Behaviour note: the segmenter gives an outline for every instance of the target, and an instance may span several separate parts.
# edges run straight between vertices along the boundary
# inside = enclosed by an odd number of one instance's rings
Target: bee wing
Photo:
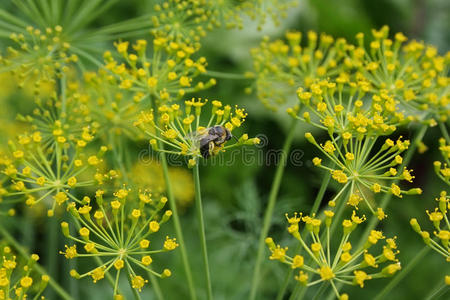
[[[188,133],[185,137],[186,140],[191,142],[191,144],[195,149],[199,149],[201,146],[201,141],[204,140],[208,137],[208,130],[204,130],[200,131],[197,131]]]

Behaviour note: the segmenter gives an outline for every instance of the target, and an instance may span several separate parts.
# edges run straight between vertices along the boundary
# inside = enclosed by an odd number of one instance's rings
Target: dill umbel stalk
[[[201,195],[200,181],[199,174],[199,167],[197,162],[193,169],[193,173],[195,185],[195,194],[196,210],[199,229],[199,235],[201,243],[202,253],[205,271],[206,280],[207,288],[207,299],[211,300],[213,299],[210,272],[207,251],[207,247],[206,242],[204,221],[202,204]]]
[[[176,234],[179,241],[182,260],[185,272],[189,290],[191,300],[196,300],[196,294],[190,266],[185,245],[182,231],[180,221],[176,204],[169,175],[168,166],[166,156],[164,152],[160,152],[160,158],[166,187],[167,197],[169,201],[170,208],[174,214],[172,216]],[[159,142],[161,148],[164,147],[163,143]]]

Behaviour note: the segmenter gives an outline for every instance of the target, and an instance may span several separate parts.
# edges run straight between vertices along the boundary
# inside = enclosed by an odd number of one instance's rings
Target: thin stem
[[[450,289],[450,287],[446,284],[444,280],[441,279],[436,287],[431,290],[430,293],[423,299],[428,300],[439,299],[440,297],[445,295]]]
[[[10,245],[11,245],[18,251],[20,255],[24,257],[27,261],[30,260],[30,256],[24,248],[14,239],[4,227],[0,225],[0,233]],[[62,299],[67,300],[75,300],[50,276],[49,284],[53,289]],[[47,271],[37,263],[36,262],[32,268],[41,275],[47,275]]]
[[[79,299],[79,293],[78,280],[70,276],[67,280],[69,281],[69,290],[70,294],[74,296],[75,298]],[[77,261],[73,259],[71,260],[70,260],[68,265],[70,270],[75,269],[77,269]]]
[[[168,200],[169,200],[169,204],[172,211],[172,218],[176,233],[179,244],[180,251],[188,285],[191,300],[196,300],[196,294],[190,266],[185,245],[179,217],[175,199],[174,196],[168,170],[168,166],[166,157],[165,153],[161,152],[160,155],[161,162]],[[163,149],[163,145],[160,141],[159,145],[160,149]]]
[[[250,79],[244,74],[238,74],[228,73],[216,71],[207,70],[206,75],[208,75],[212,77],[215,77],[227,79],[235,79],[235,80]]]
[[[67,103],[66,90],[66,76],[64,72],[61,74],[59,90],[61,97],[61,112],[62,118],[66,118]]]
[[[444,122],[439,122],[439,125],[441,132],[443,135],[447,143],[450,143],[450,137],[447,129]]]
[[[255,300],[260,277],[262,259],[264,254],[265,246],[265,239],[268,233],[274,209],[280,186],[287,160],[288,153],[290,149],[293,139],[297,122],[295,118],[291,124],[287,137],[284,143],[281,155],[281,158],[277,167],[274,180],[270,192],[268,202],[265,213],[264,218],[262,229],[259,237],[258,248],[252,280],[252,283],[249,300]]]
[[[213,299],[211,282],[209,265],[207,251],[207,247],[206,242],[204,221],[202,204],[201,195],[200,181],[199,174],[199,168],[198,163],[193,167],[193,172],[195,187],[195,194],[196,210],[199,228],[199,234],[201,242],[203,260],[204,264],[207,288],[207,299],[211,300]]]
[[[60,257],[58,254],[59,245],[58,247],[59,233],[59,225],[56,216],[48,218],[47,224],[46,245],[48,250],[46,258],[46,268],[49,273],[50,277],[58,278],[57,262]],[[54,296],[54,291],[50,290],[45,293],[47,294],[46,298],[52,299]]]
[[[155,295],[158,300],[164,300],[164,296],[163,295],[160,287],[156,277],[155,276],[155,275],[150,272],[148,272],[148,275],[150,279],[151,283],[152,284]]]
[[[301,289],[300,283],[297,283],[294,288],[294,289],[289,298],[289,300],[296,300]]]
[[[322,299],[321,297],[324,291],[326,290],[327,285],[324,281],[324,284],[323,282],[317,291],[313,299],[314,300]]]
[[[402,270],[397,274],[395,276],[385,287],[377,296],[374,300],[379,300],[384,299],[384,297],[404,279],[414,268],[422,259],[429,251],[430,249],[429,247],[425,245],[422,250],[418,253],[416,255],[407,265],[404,269],[403,267]]]

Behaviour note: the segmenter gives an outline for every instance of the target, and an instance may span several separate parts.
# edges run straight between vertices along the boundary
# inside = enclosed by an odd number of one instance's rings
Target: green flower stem
[[[183,235],[180,223],[179,217],[170,179],[169,174],[166,156],[164,152],[160,152],[160,157],[166,188],[167,195],[169,202],[170,207],[172,211],[172,219],[174,224],[175,230],[179,244],[183,264],[185,272],[190,295],[191,300],[196,300],[196,293],[190,266],[184,241]],[[159,142],[160,149],[163,149],[163,143]]]
[[[50,277],[54,278],[58,278],[57,262],[60,257],[58,254],[59,245],[59,237],[58,233],[60,232],[59,224],[56,216],[47,218],[46,228],[46,232],[47,232],[45,241],[48,248],[46,258],[46,267]],[[54,295],[54,290],[49,290],[45,292],[47,294],[46,298],[53,299]]]
[[[70,276],[66,278],[69,282],[69,290],[70,294],[74,296],[74,298],[79,299],[79,293],[78,280]],[[72,259],[71,261],[70,259],[68,266],[69,266],[69,270],[73,269],[77,269],[77,261]]]
[[[439,122],[439,126],[442,133],[447,143],[450,143],[450,137],[447,129],[444,122]]]
[[[326,289],[328,285],[328,283],[324,282],[320,285],[320,286],[315,295],[313,299],[313,300],[317,300],[321,299],[323,293]],[[306,290],[305,288],[304,290]]]
[[[12,245],[26,260],[30,260],[30,256],[27,252],[14,238],[4,227],[0,225],[0,233],[10,245]],[[61,298],[65,300],[75,300],[50,276],[49,284],[52,288]],[[33,267],[40,275],[48,275],[44,268],[37,263],[35,263]]]
[[[296,300],[298,296],[302,289],[301,290],[301,286],[299,282],[298,281],[295,285],[294,289],[290,296],[288,300]]]
[[[265,239],[268,233],[275,205],[284,171],[287,161],[288,153],[290,149],[293,139],[297,122],[296,118],[292,122],[288,132],[287,137],[284,143],[282,151],[281,158],[277,167],[274,180],[270,192],[268,202],[265,213],[264,217],[263,226],[259,236],[258,249],[255,264],[252,280],[252,284],[249,299],[251,300],[255,300],[260,277],[261,269],[261,265],[264,254],[265,248]]]
[[[245,74],[238,74],[228,73],[216,71],[207,70],[206,75],[213,77],[215,77],[227,79],[232,79],[236,80],[249,79]]]
[[[342,198],[337,201],[337,206],[335,210],[335,215],[333,218],[336,220],[340,220],[347,206],[347,204],[345,200],[348,199],[353,192],[354,190],[354,184],[352,184],[348,191],[346,193],[342,193],[339,198]],[[334,236],[333,235],[338,226],[342,226],[342,224],[338,222],[334,221],[336,222],[332,222],[330,230],[330,235]],[[324,241],[326,237],[326,233],[322,233],[321,240]]]
[[[430,249],[432,249],[425,245],[421,251],[415,255],[415,257],[397,274],[394,277],[384,288],[377,296],[374,300],[378,300],[385,299],[383,298],[405,278],[414,268],[422,259],[429,251]]]
[[[61,97],[61,102],[62,100],[61,107],[61,113],[64,119],[66,118],[67,105],[66,88],[66,77],[65,73],[62,73],[59,83],[59,90]]]
[[[430,293],[423,299],[428,300],[440,299],[441,296],[444,300],[443,296],[449,291],[450,291],[450,286],[447,285],[443,279],[441,279],[438,283],[438,284],[435,288],[431,289]]]
[[[201,242],[203,260],[204,264],[206,280],[207,288],[207,299],[211,300],[213,299],[211,282],[209,265],[207,251],[207,247],[206,242],[204,221],[202,205],[200,182],[198,161],[193,170],[193,174],[195,186],[195,196],[197,219],[198,217],[199,234]]]
[[[114,156],[115,164],[119,169],[122,175],[125,182],[126,183],[130,182],[129,181],[128,176],[123,160],[124,153],[123,152],[123,140],[118,140],[117,138],[111,130],[109,133],[109,143],[111,143],[113,156]]]
[[[153,274],[150,272],[148,272],[148,275],[150,279],[151,283],[153,287],[153,290],[157,299],[160,300],[164,300],[164,296],[163,295],[157,279],[154,274]]]
[[[319,208],[324,196],[330,180],[331,178],[331,174],[330,172],[326,172],[326,174],[321,184],[320,188],[310,212],[312,214],[317,213],[318,209]],[[279,290],[276,300],[280,300],[284,299],[284,296],[290,280],[294,271],[292,268],[289,268],[284,279],[280,289]],[[296,248],[294,253],[298,253],[300,249],[301,245],[300,243]],[[306,287],[301,289],[306,291]],[[305,228],[303,232],[305,232]],[[304,235],[304,233],[301,234]]]

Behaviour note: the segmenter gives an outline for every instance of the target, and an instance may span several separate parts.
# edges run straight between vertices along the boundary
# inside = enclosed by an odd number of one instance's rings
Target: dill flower
[[[58,97],[54,94],[48,97],[36,97],[35,102],[36,108],[34,108],[31,115],[18,115],[18,120],[28,123],[35,135],[33,139],[40,140],[43,145],[48,148],[55,147],[56,143],[65,147],[69,144],[78,144],[81,146],[90,142],[94,139],[95,130],[93,130],[91,124],[92,122],[88,114],[88,109],[86,105],[86,98],[79,93],[79,84],[75,81],[69,81],[65,87],[65,94]],[[22,140],[26,139],[25,136]]]
[[[194,92],[206,89],[210,87],[216,83],[215,79],[211,79],[207,82],[197,81],[193,81],[197,76],[206,72],[206,59],[202,57],[194,59],[195,54],[198,49],[187,44],[171,41],[167,38],[158,36],[153,39],[153,45],[151,54],[147,54],[147,41],[143,40],[138,40],[132,47],[134,51],[129,51],[129,42],[119,42],[115,44],[117,52],[122,59],[116,61],[111,52],[107,51],[104,55],[106,69],[116,76],[122,89],[136,92],[140,92],[145,96],[156,99],[158,103],[162,103],[182,98],[187,93]]]
[[[391,193],[396,196],[401,198],[404,194],[422,194],[421,188],[414,188],[407,190],[403,190],[394,182],[398,180],[404,180],[410,182],[414,179],[412,171],[406,168],[398,171],[397,168],[402,162],[404,158],[400,155],[409,147],[409,140],[404,141],[399,138],[395,142],[389,138],[384,140],[384,144],[376,152],[375,143],[376,138],[359,138],[352,137],[346,141],[340,142],[332,137],[323,144],[318,144],[310,132],[304,135],[308,141],[315,145],[330,162],[328,166],[322,163],[319,158],[315,158],[313,162],[316,166],[325,170],[331,173],[334,180],[343,185],[339,192],[330,202],[334,204],[336,200],[340,198],[345,190],[348,190],[350,195],[347,200],[347,204],[358,208],[360,202],[364,202],[368,207],[372,213],[382,220],[385,216],[381,208],[374,208],[368,193]]]
[[[425,244],[445,258],[447,262],[450,262],[450,221],[449,223],[450,217],[449,213],[450,207],[450,197],[448,196],[446,191],[442,191],[439,197],[435,199],[438,203],[437,207],[432,211],[426,211],[430,222],[432,223],[434,228],[432,235],[428,231],[422,230],[416,218],[410,219],[410,224],[415,232],[421,236]]]
[[[449,81],[447,76],[448,70],[449,55],[439,56],[436,48],[414,40],[406,43],[407,37],[400,33],[396,33],[392,39],[388,38],[389,29],[386,25],[379,30],[372,30],[372,37],[365,47],[364,36],[361,32],[357,34],[358,47],[351,47],[349,53],[351,63],[355,69],[355,76],[357,80],[367,81],[372,91],[387,90],[400,100],[402,107],[411,115],[418,116],[424,119],[430,113],[440,119],[447,120],[449,114],[448,103],[448,91]]]
[[[440,138],[439,141],[439,145],[440,143],[439,149],[444,159],[444,162],[436,161],[434,163],[434,168],[435,172],[439,178],[443,180],[448,185],[450,185],[450,146],[444,138]]]
[[[32,268],[39,259],[38,254],[31,254],[29,261],[24,261],[13,254],[12,249],[8,246],[3,246],[0,250],[0,299],[8,299],[15,300],[31,298],[38,299],[45,289],[50,279],[48,275],[43,275],[39,278]]]
[[[163,35],[177,41],[193,42],[197,42],[206,35],[206,31],[214,28],[223,26],[229,29],[234,28],[242,29],[245,16],[256,22],[259,30],[266,22],[268,17],[273,21],[275,25],[279,25],[281,19],[286,17],[288,9],[299,4],[293,0],[271,0],[270,2],[265,0],[248,0],[236,2],[229,0],[222,1],[208,0],[201,1],[191,0],[184,1],[172,0],[168,0],[154,6],[154,11],[157,12],[151,19],[154,27],[152,30],[153,34]]]
[[[344,190],[349,189],[349,197],[346,203],[357,208],[363,200],[372,213],[382,220],[385,216],[381,208],[373,208],[368,193],[388,192],[400,197],[404,194],[422,193],[420,189],[403,190],[393,181],[402,180],[412,182],[413,178],[412,171],[407,169],[396,170],[403,161],[402,153],[409,147],[410,141],[399,138],[395,142],[388,138],[383,138],[383,144],[377,151],[377,142],[384,136],[392,134],[398,126],[408,123],[412,119],[404,117],[402,113],[397,112],[395,99],[391,96],[384,92],[373,95],[371,99],[364,98],[366,93],[365,85],[337,83],[329,82],[325,80],[312,84],[308,92],[299,87],[297,92],[301,105],[309,109],[300,115],[300,106],[288,109],[288,113],[295,118],[302,120],[314,126],[327,131],[329,139],[322,143],[318,143],[310,132],[305,134],[306,139],[318,148],[331,164],[326,164],[318,157],[313,159],[313,164],[331,173],[334,180],[344,186],[331,202],[332,204],[343,194]],[[350,90],[348,94],[344,93],[344,89]]]
[[[288,99],[295,95],[295,89],[299,86],[304,86],[308,87],[318,79],[335,78],[339,76],[346,78],[350,75],[345,73],[347,67],[345,63],[347,43],[344,39],[339,39],[335,41],[334,38],[326,34],[319,35],[315,32],[310,31],[307,35],[307,41],[305,46],[301,46],[302,33],[298,32],[286,32],[286,41],[282,40],[269,41],[267,37],[263,39],[259,47],[251,50],[255,73],[255,83],[257,96],[267,108],[274,110],[286,103]]]
[[[211,103],[211,108],[207,118],[208,122],[203,123],[201,115],[205,116],[205,110],[203,107],[208,101],[207,99],[203,101],[200,99],[197,100],[193,99],[185,101],[185,107],[183,111],[179,105],[175,104],[170,106],[163,105],[159,107],[155,118],[153,112],[142,112],[135,124],[144,130],[151,138],[150,143],[154,150],[169,153],[186,156],[194,158],[201,157],[207,158],[210,156],[234,147],[246,144],[255,144],[259,143],[259,139],[255,138],[250,138],[245,134],[238,138],[234,144],[224,146],[226,142],[231,139],[233,130],[241,126],[247,115],[244,110],[236,106],[234,110],[228,105],[223,106],[220,101],[214,100]],[[158,146],[158,141],[167,146],[167,150],[163,149]],[[195,164],[195,161],[190,160],[189,165]]]
[[[43,140],[41,131],[35,131],[32,133],[26,133],[19,136],[16,143],[10,142],[11,151],[12,153],[9,160],[2,171],[9,179],[11,183],[9,187],[8,196],[14,196],[25,201],[27,205],[32,206],[42,201],[51,201],[50,208],[48,215],[52,217],[57,204],[59,206],[73,201],[80,202],[71,192],[74,188],[85,187],[103,183],[104,179],[109,179],[112,173],[103,173],[97,169],[103,155],[108,149],[105,147],[101,147],[97,154],[88,156],[84,153],[84,148],[91,136],[87,135],[77,141],[75,145],[68,142],[62,135],[52,147],[48,147]],[[89,169],[97,170],[93,178],[86,180],[80,180],[81,176]]]
[[[352,249],[351,233],[365,221],[365,217],[358,217],[354,210],[350,219],[342,220],[342,236],[338,247],[334,250],[330,238],[330,227],[335,221],[333,211],[324,211],[325,220],[317,219],[315,215],[305,216],[295,213],[291,218],[286,214],[289,226],[287,230],[300,244],[302,251],[288,256],[289,248],[276,245],[272,238],[266,238],[266,243],[271,253],[269,259],[280,261],[298,272],[294,279],[304,285],[309,286],[330,283],[338,299],[340,295],[336,286],[337,282],[352,285],[358,285],[363,289],[365,281],[378,278],[389,277],[395,274],[401,267],[396,256],[399,252],[394,238],[387,238],[382,248],[375,246],[380,240],[385,239],[381,231],[372,230],[365,244],[358,249]],[[303,237],[300,233],[300,226],[302,222],[308,234]],[[312,243],[308,244],[309,236]]]
[[[382,90],[375,94],[370,93],[367,84],[361,81],[355,82],[349,82],[347,78],[340,77],[333,81],[323,80],[312,83],[307,90],[301,87],[297,89],[298,104],[293,107],[287,109],[287,113],[293,117],[301,120],[321,129],[325,130],[331,135],[343,135],[343,140],[348,140],[350,135],[360,138],[390,135],[400,126],[405,125],[414,120],[412,116],[405,116],[398,108],[398,100],[386,90]],[[306,108],[304,112],[300,113],[302,108]]]
[[[153,34],[159,36],[164,36],[174,41],[198,45],[199,40],[206,35],[207,22],[214,22],[211,20],[212,16],[211,11],[208,11],[204,2],[194,1],[190,0],[186,1],[168,0],[154,6],[154,11],[157,13],[151,17],[151,20],[154,28],[151,29]]]
[[[86,201],[77,209],[74,202],[67,208],[79,225],[76,236],[70,234],[69,223],[61,222],[62,233],[75,244],[65,246],[66,250],[59,252],[69,259],[91,257],[101,259],[101,265],[81,275],[75,270],[71,270],[70,275],[78,279],[90,276],[95,283],[103,279],[107,273],[115,273],[116,277],[113,294],[117,295],[120,275],[124,272],[129,279],[131,287],[140,291],[148,281],[139,274],[143,271],[161,278],[169,277],[172,273],[167,268],[160,273],[153,270],[151,266],[155,254],[171,251],[178,247],[177,239],[167,236],[161,245],[154,245],[155,242],[151,240],[156,232],[160,232],[160,227],[171,218],[172,211],[167,210],[160,215],[168,199],[163,197],[155,201],[146,191],[137,193],[124,187],[114,192],[112,199],[104,199],[104,190],[97,190],[95,197],[98,208],[93,208],[91,201]]]
[[[291,0],[246,0],[237,2],[230,0],[220,1],[208,0],[206,3],[206,7],[211,16],[210,21],[211,25],[219,26],[222,25],[229,29],[236,28],[242,29],[244,20],[245,17],[249,18],[257,24],[257,29],[260,31],[269,18],[274,24],[276,26],[280,25],[281,19],[286,17],[289,9],[298,5],[297,1]]]
[[[15,46],[9,46],[6,50],[6,54],[0,57],[0,71],[12,71],[23,85],[24,80],[37,78],[39,83],[54,82],[59,76],[67,71],[69,66],[76,65],[84,69],[84,62],[89,60],[89,63],[101,64],[93,54],[97,54],[99,42],[112,40],[119,36],[134,34],[151,27],[151,21],[146,18],[139,17],[115,23],[113,27],[109,24],[102,27],[96,26],[90,26],[94,20],[114,3],[107,0],[101,0],[93,2],[87,2],[82,0],[66,1],[59,1],[45,4],[36,0],[31,0],[26,3],[14,1],[10,12],[2,9],[2,20],[0,28],[3,32],[14,32],[8,37],[14,42]]]
[[[9,38],[17,45],[7,47],[7,56],[0,60],[0,63],[6,66],[6,69],[12,71],[22,86],[27,78],[33,76],[38,78],[37,83],[54,82],[55,78],[63,72],[66,72],[71,64],[78,61],[78,56],[70,51],[70,44],[64,35],[62,26],[57,25],[55,26],[50,26],[44,29],[36,28],[32,26],[27,26],[21,33],[12,33]]]
[[[109,145],[113,145],[117,147],[117,137],[123,135],[129,138],[134,139],[144,138],[142,133],[133,126],[133,122],[136,118],[139,112],[143,109],[144,95],[142,92],[135,92],[122,88],[116,77],[112,76],[107,70],[101,69],[96,72],[84,72],[85,85],[86,94],[82,94],[81,97],[87,108],[89,118],[93,120],[92,125],[96,131],[96,135],[104,140]]]

